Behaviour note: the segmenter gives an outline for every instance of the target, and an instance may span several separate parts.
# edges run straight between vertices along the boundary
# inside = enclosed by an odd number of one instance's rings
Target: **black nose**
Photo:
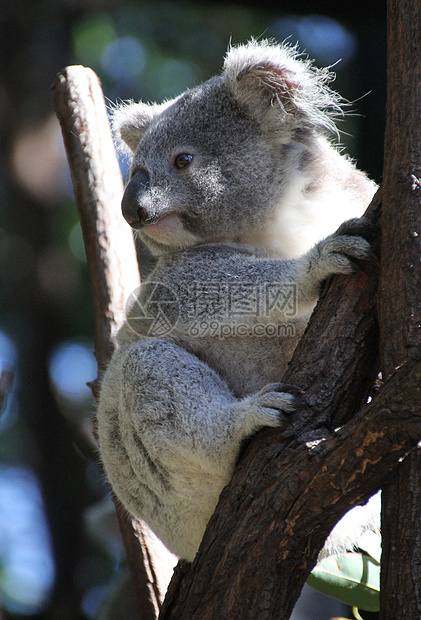
[[[141,228],[154,219],[141,204],[143,194],[148,190],[150,183],[149,173],[145,170],[141,170],[132,177],[126,188],[123,196],[121,205],[122,209],[122,213],[127,222],[134,228]]]

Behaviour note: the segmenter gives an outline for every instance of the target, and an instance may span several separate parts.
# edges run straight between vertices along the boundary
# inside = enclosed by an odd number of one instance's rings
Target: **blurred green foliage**
[[[106,14],[96,13],[86,15],[74,26],[72,39],[76,62],[89,66],[101,76],[105,92],[110,96],[121,98],[141,98],[145,100],[158,100],[173,96],[218,72],[228,44],[247,40],[252,36],[258,36],[270,26],[270,16],[261,12],[230,5],[218,6],[187,3],[163,2],[123,3]]]

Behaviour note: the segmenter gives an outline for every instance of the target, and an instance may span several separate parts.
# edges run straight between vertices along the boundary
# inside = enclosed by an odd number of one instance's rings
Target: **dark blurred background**
[[[108,493],[97,464],[83,455],[74,440],[93,415],[93,400],[85,384],[97,375],[93,351],[93,321],[90,285],[80,228],[59,128],[53,112],[50,85],[59,69],[73,63],[92,67],[102,80],[105,95],[111,102],[121,99],[163,100],[220,72],[227,44],[245,42],[252,36],[298,41],[319,66],[333,65],[338,78],[334,86],[352,104],[353,113],[340,122],[342,145],[375,180],[381,180],[385,107],[385,10],[383,3],[355,1],[343,3],[304,1],[216,2],[104,0],[15,0],[0,3],[0,370],[7,371],[0,383],[0,394],[7,391],[7,378],[13,371],[13,382],[4,403],[0,419],[0,618],[93,618],[122,559],[118,543],[107,533],[108,549],[101,546],[86,526],[86,512]]]

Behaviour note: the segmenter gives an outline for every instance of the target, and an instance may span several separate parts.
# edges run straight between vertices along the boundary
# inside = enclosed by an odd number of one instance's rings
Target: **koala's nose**
[[[126,187],[121,204],[123,216],[132,227],[138,229],[155,220],[151,215],[141,204],[142,194],[149,188],[150,182],[149,174],[146,170],[142,170],[135,174]]]

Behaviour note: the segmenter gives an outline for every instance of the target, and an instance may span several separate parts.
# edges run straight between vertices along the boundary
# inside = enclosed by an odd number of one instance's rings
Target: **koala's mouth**
[[[179,214],[174,213],[170,213],[163,216],[156,221],[147,225],[142,228],[141,233],[146,237],[145,242],[149,238],[155,242],[173,247],[180,247],[197,243],[198,240],[196,236],[185,228]]]

